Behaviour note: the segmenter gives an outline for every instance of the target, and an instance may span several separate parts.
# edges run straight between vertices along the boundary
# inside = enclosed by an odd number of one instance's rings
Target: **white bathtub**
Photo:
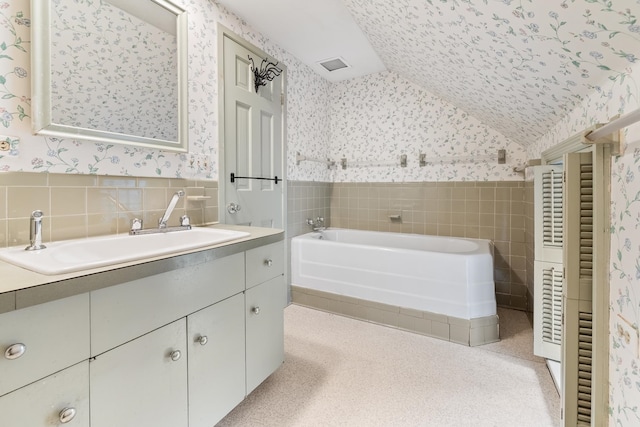
[[[465,319],[473,319],[496,315],[495,285],[493,279],[493,261],[490,241],[484,240],[340,229],[329,229],[321,233],[310,233],[292,238],[292,285],[372,301]]]

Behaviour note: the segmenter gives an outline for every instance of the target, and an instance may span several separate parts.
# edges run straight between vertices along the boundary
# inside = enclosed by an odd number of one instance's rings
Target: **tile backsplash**
[[[499,305],[523,310],[527,308],[524,182],[494,181],[476,182],[366,183],[333,183],[289,182],[289,238],[311,230],[304,223],[305,218],[324,215],[326,224],[332,227],[459,237],[490,239],[495,244],[494,269],[497,301]]]
[[[198,225],[216,222],[218,217],[218,182],[169,178],[154,178],[41,173],[11,172],[0,174],[0,247],[26,245],[29,240],[29,218],[32,211],[38,209],[44,212],[43,235],[45,242],[127,232],[134,217],[143,219],[145,228],[155,227],[174,193],[182,188],[187,196],[181,200],[172,214],[168,224],[178,225],[180,215],[189,215],[192,224]]]
[[[323,216],[327,226],[347,228],[490,239],[495,243],[494,270],[498,305],[527,309],[525,209],[526,182],[326,183],[322,182],[288,181],[288,215],[287,234],[288,238],[311,231],[305,219]],[[0,247],[26,245],[29,239],[29,216],[35,208],[44,211],[44,242],[127,232],[134,217],[142,218],[146,227],[155,227],[175,191],[183,188],[191,198],[182,200],[173,212],[170,223],[177,224],[179,216],[187,213],[195,225],[216,222],[218,218],[218,184],[214,181],[201,181],[173,178],[127,177],[12,172],[0,174]],[[401,220],[389,218],[400,214]]]
[[[326,182],[296,181],[288,181],[288,198],[287,207],[288,211],[287,230],[287,236],[290,238],[312,231],[310,227],[306,222],[307,218],[315,218],[319,216],[323,217],[325,221],[325,225],[329,227],[330,215],[330,203],[333,184]]]
[[[526,267],[527,275],[526,273],[527,297],[528,303],[527,310],[532,316],[533,310],[534,282],[534,261],[535,257],[534,246],[534,181],[531,179],[524,182],[524,201],[525,223],[525,235]]]

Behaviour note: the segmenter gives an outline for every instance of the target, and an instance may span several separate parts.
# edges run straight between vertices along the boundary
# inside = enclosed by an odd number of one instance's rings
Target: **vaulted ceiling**
[[[385,67],[464,110],[518,143],[525,145],[536,140],[593,91],[600,90],[608,83],[619,84],[630,78],[631,67],[638,63],[640,54],[640,0],[330,0],[343,4]],[[261,20],[262,15],[240,10],[243,2],[256,4],[254,0],[221,0],[242,17],[293,54],[305,47],[296,45],[298,31],[307,31],[320,43],[326,39],[322,54],[312,61],[314,48],[306,48],[306,57],[301,59],[311,65],[325,58],[332,42],[339,57],[341,49],[340,44],[349,44],[348,36],[336,39],[333,28],[330,38],[310,22],[301,25],[301,16],[284,4],[294,0],[262,0],[261,4],[270,4],[278,13],[278,27],[287,37],[278,36],[272,25]],[[314,11],[314,20],[321,19],[318,11]],[[328,21],[335,10],[323,18]],[[296,29],[286,30],[295,22]]]

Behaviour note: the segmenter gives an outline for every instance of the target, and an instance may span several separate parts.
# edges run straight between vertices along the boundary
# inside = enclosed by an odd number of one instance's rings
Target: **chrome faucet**
[[[179,199],[185,195],[185,192],[182,190],[178,190],[173,196],[164,214],[159,221],[159,229],[163,229],[167,227],[167,222]]]
[[[131,235],[141,235],[159,233],[163,233],[184,230],[190,230],[191,228],[189,216],[185,215],[181,216],[179,226],[166,226],[170,216],[177,204],[179,199],[185,195],[184,190],[178,190],[173,196],[165,212],[158,222],[158,227],[156,228],[143,229],[143,223],[142,219],[134,218],[131,223],[131,227],[129,233]]]
[[[42,242],[42,224],[43,212],[40,210],[36,210],[32,212],[30,219],[30,245],[25,248],[25,250],[30,251],[45,249],[46,247]]]
[[[324,218],[319,216],[314,220],[310,218],[308,218],[306,222],[307,222],[307,224],[311,226],[313,231],[316,232],[321,232],[325,230],[326,228],[324,225]]]

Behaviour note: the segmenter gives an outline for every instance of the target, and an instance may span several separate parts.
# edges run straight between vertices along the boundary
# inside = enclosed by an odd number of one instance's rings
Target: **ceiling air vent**
[[[320,65],[330,72],[349,67],[350,66],[346,64],[342,58],[338,57],[330,59],[329,59],[319,62]]]

